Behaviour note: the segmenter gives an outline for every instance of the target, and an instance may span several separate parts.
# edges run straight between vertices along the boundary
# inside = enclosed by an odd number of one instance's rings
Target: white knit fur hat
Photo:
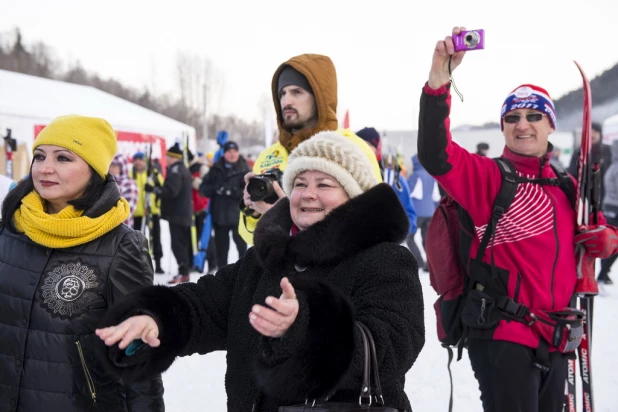
[[[367,156],[362,149],[349,139],[334,131],[325,131],[316,134],[309,139],[299,144],[291,153],[283,175],[283,189],[290,197],[296,176],[306,171],[315,170],[331,175],[340,183],[350,198],[358,196],[378,183],[372,172],[372,165]]]

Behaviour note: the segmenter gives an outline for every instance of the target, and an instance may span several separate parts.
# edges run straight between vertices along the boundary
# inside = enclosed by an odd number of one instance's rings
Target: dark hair
[[[597,131],[602,135],[603,133],[603,129],[602,124],[597,122],[593,122],[591,126],[591,129]]]
[[[26,177],[19,181],[15,188],[9,191],[2,204],[1,217],[1,223],[10,231],[14,233],[18,233],[13,221],[13,216],[16,210],[20,207],[22,199],[34,189],[34,185],[31,172]],[[94,205],[97,200],[101,197],[101,193],[107,181],[114,181],[113,177],[107,173],[105,180],[89,165],[92,174],[91,178],[85,191],[81,197],[68,202],[71,205],[78,210],[86,210]]]

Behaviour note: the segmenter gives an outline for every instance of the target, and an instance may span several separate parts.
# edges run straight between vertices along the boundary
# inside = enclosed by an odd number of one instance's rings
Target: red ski
[[[595,223],[599,209],[599,193],[600,183],[599,166],[591,164],[591,92],[589,80],[580,65],[575,62],[582,76],[584,97],[581,147],[578,165],[576,211],[576,222],[577,226]],[[577,255],[578,275],[575,293],[579,298],[579,308],[585,312],[584,333],[582,341],[578,349],[582,387],[582,395],[583,410],[587,412],[594,412],[590,355],[591,353],[593,313],[593,299],[598,293],[598,286],[595,278],[594,259],[586,258],[583,246],[575,250]],[[567,411],[576,411],[575,398],[575,385],[570,382],[567,385],[569,392],[567,399]],[[568,370],[575,370],[575,360],[569,360]],[[593,222],[589,222],[592,216]]]

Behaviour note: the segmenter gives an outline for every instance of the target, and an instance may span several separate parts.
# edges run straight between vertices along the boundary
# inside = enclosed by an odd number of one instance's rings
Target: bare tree
[[[263,123],[255,121],[249,123],[234,116],[224,116],[214,115],[211,122],[209,122],[209,136],[216,136],[216,133],[220,130],[224,130],[228,131],[229,139],[236,141],[241,145],[241,150],[245,147],[257,145],[263,145]]]
[[[151,87],[144,87],[140,89],[129,87],[112,78],[104,78],[84,68],[78,59],[65,66],[57,57],[52,48],[42,42],[29,45],[24,43],[20,29],[17,28],[9,32],[0,33],[0,69],[9,70],[42,77],[52,78],[72,83],[91,86],[194,127],[198,132],[198,138],[208,135],[213,138],[218,130],[227,130],[231,137],[247,148],[251,144],[262,143],[264,134],[262,122],[247,122],[233,115],[221,116],[217,114],[220,109],[224,92],[224,75],[216,69],[210,59],[186,52],[178,52],[176,61],[175,74],[178,90],[171,94],[158,94],[155,88],[156,76],[153,64],[151,75]],[[268,99],[263,98],[259,110],[265,109]]]
[[[210,117],[217,112],[218,108],[216,104],[221,100],[223,83],[222,76],[217,72],[211,60],[207,57],[198,55],[194,53],[179,51],[176,56],[176,64],[175,71],[181,106],[184,107],[190,111],[195,112],[192,117],[199,117],[199,126],[192,122],[198,131],[198,139],[203,139],[207,134],[211,136],[208,132],[208,128],[204,127]]]
[[[36,42],[30,49],[30,55],[33,62],[33,70],[31,74],[41,77],[54,79],[59,69],[58,61],[53,50],[46,44],[42,42]]]
[[[89,75],[78,60],[70,66],[68,71],[62,76],[61,80],[72,83],[84,85],[89,85],[90,83]]]

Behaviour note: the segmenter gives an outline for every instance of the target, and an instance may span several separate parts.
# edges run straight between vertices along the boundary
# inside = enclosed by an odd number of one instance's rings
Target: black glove
[[[221,187],[217,189],[216,194],[222,196],[231,196],[232,192],[233,191],[229,188],[224,187],[226,186],[221,186]]]
[[[157,196],[161,195],[162,189],[160,186],[153,187],[151,184],[146,183],[144,187],[144,191],[147,193],[153,193]]]
[[[161,187],[161,183],[159,177],[159,173],[158,169],[154,169],[152,173],[153,177],[154,185],[156,187]]]

